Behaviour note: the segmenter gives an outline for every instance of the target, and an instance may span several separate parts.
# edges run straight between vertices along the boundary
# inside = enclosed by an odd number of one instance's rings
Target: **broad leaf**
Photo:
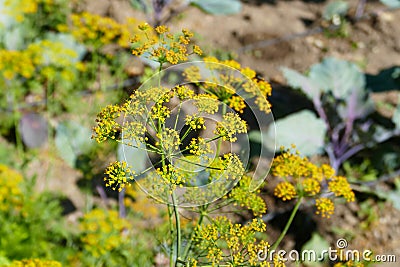
[[[391,8],[400,8],[400,0],[380,0],[382,3]]]
[[[284,146],[289,147],[293,144],[295,144],[299,151],[304,155],[308,156],[318,154],[323,152],[324,143],[324,139],[326,132],[326,125],[322,120],[316,117],[314,113],[308,110],[304,110],[285,117],[275,122],[276,130],[276,137],[277,147]],[[271,127],[263,138],[270,138],[273,134],[273,127]],[[268,147],[271,142],[264,141],[269,149],[275,149],[272,147]]]
[[[335,1],[328,4],[323,13],[323,18],[327,20],[330,20],[334,18],[332,17],[339,15],[339,16],[343,16],[347,13],[349,6],[347,2],[341,1]]]
[[[313,82],[317,84],[322,90],[327,91],[331,91],[334,96],[338,99],[345,99],[351,95],[354,90],[361,92],[365,87],[365,77],[358,67],[358,66],[350,62],[334,58],[325,58],[322,62],[311,67],[309,76]]]
[[[321,264],[318,260],[324,260],[318,258],[322,255],[324,255],[324,251],[326,251],[329,247],[330,246],[329,242],[320,235],[319,234],[314,232],[311,238],[308,242],[303,245],[301,255],[305,255],[304,259],[303,259],[307,266],[320,266]],[[325,256],[329,256],[326,254],[325,252]],[[308,259],[306,258],[311,257]]]
[[[341,118],[344,120],[351,118],[352,119],[364,118],[374,110],[374,103],[367,92],[364,89],[360,88],[356,90],[353,90],[349,96],[345,100],[345,105],[338,105],[338,112]]]
[[[388,200],[390,200],[393,204],[393,205],[396,209],[400,210],[400,181],[398,178],[396,181],[395,179],[396,190],[394,190],[386,194]]]
[[[319,86],[314,83],[311,79],[294,70],[284,67],[281,68],[281,69],[287,81],[290,86],[296,89],[301,89],[308,97],[308,98],[312,100],[320,97],[322,91],[320,90]]]
[[[15,26],[9,29],[5,30],[3,34],[1,34],[4,40],[4,47],[8,50],[21,50],[25,47],[24,40],[25,33],[26,29],[23,25],[19,26]]]
[[[41,146],[47,142],[48,134],[48,125],[47,121],[44,117],[39,114],[35,113],[28,113],[24,114],[20,121],[20,131],[22,139],[25,145],[29,148],[37,148]]]
[[[70,166],[74,167],[78,156],[88,152],[92,148],[93,142],[91,139],[91,130],[76,122],[70,121],[60,123],[57,127],[56,130],[55,144],[60,155]]]
[[[189,0],[190,3],[198,7],[204,11],[211,14],[218,15],[238,14],[241,10],[241,2],[238,0]]]

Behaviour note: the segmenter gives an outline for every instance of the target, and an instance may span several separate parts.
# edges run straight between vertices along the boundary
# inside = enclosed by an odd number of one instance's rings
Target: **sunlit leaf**
[[[391,8],[400,8],[400,0],[380,0],[382,3]]]
[[[325,58],[321,63],[313,65],[310,70],[309,76],[314,83],[323,91],[330,91],[338,99],[345,99],[351,95],[354,90],[361,92],[365,87],[365,76],[358,67],[358,66],[351,62],[346,61],[334,58]]]
[[[190,0],[189,2],[193,5],[197,6],[198,7],[204,11],[208,13],[218,15],[222,15],[235,14],[240,12],[241,10],[241,2],[237,0],[217,0],[219,1],[213,0]]]
[[[323,18],[327,20],[331,20],[336,15],[343,16],[347,13],[349,6],[347,2],[343,1],[335,1],[328,4],[323,13]]]
[[[316,258],[315,259],[311,258],[307,259],[307,256],[303,259],[306,265],[309,266],[319,266],[322,264],[318,261],[324,259],[319,259],[320,255],[324,255],[324,251],[326,251],[330,246],[329,242],[320,235],[318,233],[314,232],[311,238],[308,242],[304,244],[302,248],[302,252],[306,251],[311,253],[309,254],[305,253],[303,254],[311,257],[315,256],[310,254],[315,254]],[[329,256],[326,253],[325,256]]]
[[[44,117],[39,114],[35,113],[28,113],[23,115],[20,121],[20,131],[22,139],[25,145],[29,148],[37,148],[41,146],[47,142],[48,136],[48,125],[47,121]]]
[[[61,123],[57,126],[56,131],[55,143],[58,151],[61,157],[71,166],[75,166],[77,157],[89,151],[94,143],[91,139],[91,130],[76,122],[72,121],[66,121]]]
[[[311,100],[315,98],[319,98],[322,91],[320,87],[316,84],[308,77],[294,70],[284,67],[281,68],[281,69],[286,79],[288,84],[295,89],[301,89],[308,97]]]
[[[312,112],[308,110],[303,110],[280,119],[275,122],[276,130],[276,137],[277,147],[284,146],[289,147],[293,144],[295,144],[299,151],[304,155],[314,155],[323,152],[324,143],[324,139],[326,132],[326,124]],[[272,126],[262,138],[267,138],[264,143],[268,146],[271,142],[266,141],[273,136],[273,128]],[[267,147],[270,149],[275,149],[272,147]]]

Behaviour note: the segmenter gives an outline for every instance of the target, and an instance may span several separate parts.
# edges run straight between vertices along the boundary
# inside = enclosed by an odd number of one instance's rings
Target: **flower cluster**
[[[213,152],[211,149],[210,145],[204,138],[200,137],[196,138],[192,138],[191,142],[190,143],[187,147],[187,148],[192,155],[201,156],[206,156],[212,154]]]
[[[45,9],[49,10],[56,4],[57,0],[23,0],[25,1],[20,0],[14,1],[16,0],[10,1],[12,0],[6,0],[3,5],[7,8],[5,14],[12,16],[18,22],[23,22],[26,16],[26,15],[33,14],[37,13],[40,6],[43,5]]]
[[[170,185],[172,190],[176,189],[176,185],[181,186],[185,183],[185,178],[183,174],[175,169],[172,165],[169,164],[157,169],[156,171],[157,173],[164,183]]]
[[[180,137],[178,132],[176,130],[168,128],[165,128],[162,132],[155,135],[159,138],[159,142],[156,143],[157,146],[161,146],[161,147],[165,153],[166,157],[167,156],[171,155],[174,151],[178,150],[181,143]]]
[[[334,214],[334,208],[335,210],[334,204],[331,199],[327,198],[318,198],[320,199],[316,199],[316,205],[317,209],[316,214],[318,214],[322,216],[323,217],[329,218],[330,216]]]
[[[113,210],[107,211],[99,209],[93,209],[92,211],[84,215],[80,224],[80,229],[82,233],[81,240],[84,245],[84,249],[90,253],[95,257],[99,257],[104,255],[117,248],[123,244],[129,242],[129,240],[123,236],[123,230],[128,229],[130,225],[127,220],[119,218],[118,212]]]
[[[364,264],[364,263],[351,260],[350,260],[346,262],[340,262],[335,264],[334,267],[362,267],[369,266],[369,264]]]
[[[322,192],[322,188],[326,188],[336,196],[345,198],[349,202],[354,201],[355,197],[350,185],[345,177],[335,176],[335,172],[329,165],[324,164],[319,167],[310,162],[308,158],[300,156],[297,150],[294,154],[289,150],[284,150],[281,155],[275,158],[272,170],[272,175],[285,179],[277,185],[274,191],[274,195],[285,201],[298,197],[318,197]],[[331,199],[325,198],[316,199],[316,214],[320,214],[323,217],[330,217],[334,211],[334,205]]]
[[[171,34],[169,28],[163,25],[155,27],[154,29],[146,23],[138,26],[138,27],[145,35],[145,41],[141,35],[135,35],[131,41],[133,45],[132,50],[132,54],[138,56],[142,55],[157,62],[162,66],[164,63],[177,64],[187,60],[189,55],[194,54],[202,55],[201,49],[195,45],[191,45],[191,51],[188,50],[193,34],[189,30],[183,29],[181,34],[175,35]],[[158,34],[158,38],[155,36],[150,36],[148,32],[155,32]]]
[[[23,204],[23,193],[20,186],[24,178],[17,172],[11,169],[4,165],[0,165],[0,211],[12,211],[20,208]]]
[[[51,260],[31,259],[25,259],[23,260],[18,261],[14,261],[9,265],[6,266],[8,267],[62,267],[62,264],[59,262]]]
[[[95,49],[105,45],[115,43],[124,48],[128,48],[129,46],[130,37],[135,26],[139,25],[139,22],[132,18],[128,19],[126,23],[122,24],[109,17],[104,17],[87,12],[83,12],[79,14],[71,14],[71,20],[72,24],[70,29],[65,25],[59,25],[59,31],[68,31],[79,41],[88,45],[92,45]]]
[[[222,121],[217,123],[217,127],[214,133],[222,137],[222,139],[226,141],[235,142],[237,139],[236,135],[239,133],[246,133],[247,131],[247,126],[245,121],[240,118],[238,114],[232,113],[228,113],[224,115],[223,114],[223,119]]]
[[[103,142],[109,138],[116,139],[117,134],[120,129],[120,125],[115,120],[121,116],[122,110],[120,106],[116,105],[109,105],[102,109],[102,110],[97,116],[96,120],[97,124],[93,129],[94,134],[92,135],[92,139],[95,139],[99,143]]]
[[[127,101],[121,105],[110,105],[104,108],[98,115],[96,120],[97,124],[93,129],[93,138],[100,143],[108,139],[116,140],[130,146],[159,154],[162,159],[178,163],[180,169],[187,169],[187,174],[182,170],[177,171],[166,161],[164,167],[148,176],[159,178],[163,184],[174,189],[189,182],[196,183],[193,179],[196,173],[195,169],[201,167],[209,168],[210,182],[221,179],[229,179],[236,180],[241,178],[245,170],[241,161],[236,154],[226,154],[212,159],[213,152],[210,147],[210,142],[219,139],[231,142],[236,140],[236,134],[247,132],[246,124],[237,114],[229,113],[223,115],[222,121],[218,123],[214,135],[208,138],[201,137],[193,138],[182,152],[189,152],[183,156],[178,153],[180,146],[191,131],[197,131],[205,128],[205,119],[199,115],[206,113],[211,114],[217,111],[219,103],[215,96],[204,94],[195,94],[193,90],[185,86],[178,86],[170,90],[163,87],[153,87],[146,90],[136,90]],[[187,99],[197,108],[197,112],[190,114],[186,114],[185,123],[189,126],[186,132],[181,136],[175,128],[177,124],[172,128],[166,126],[166,119],[171,117],[174,106],[169,103],[178,101],[180,106]],[[129,174],[125,162],[118,165],[114,163],[107,168],[106,185],[116,189],[122,190],[128,182],[124,175]],[[194,165],[194,169],[186,165]],[[155,190],[161,191],[159,187]]]
[[[110,164],[107,168],[105,172],[106,176],[104,179],[105,182],[107,187],[111,187],[114,190],[118,189],[119,192],[123,190],[127,185],[130,186],[129,180],[133,180],[133,176],[134,172],[128,167],[126,162],[118,162],[118,161]]]
[[[270,246],[267,242],[261,241],[257,243],[256,234],[265,232],[266,226],[263,221],[256,219],[245,225],[235,224],[225,217],[217,217],[209,224],[198,226],[193,239],[199,249],[205,250],[207,254],[204,260],[210,263],[214,266],[218,266],[221,264],[226,264],[229,266],[268,266],[267,263],[260,262],[258,258],[258,252]],[[223,246],[227,248],[227,250],[222,250]],[[201,257],[197,261],[202,262]]]
[[[215,96],[207,94],[199,94],[194,97],[195,102],[194,103],[194,104],[197,108],[199,113],[206,113],[213,114],[217,112],[218,112],[220,102],[218,100]]]
[[[185,119],[187,125],[193,129],[193,130],[206,129],[205,122],[204,118],[200,117],[197,115],[187,115]]]
[[[271,95],[272,90],[269,83],[257,77],[256,72],[249,68],[242,68],[238,62],[231,60],[220,61],[214,57],[205,57],[204,60],[208,69],[213,71],[214,77],[201,79],[200,67],[192,66],[184,70],[185,79],[189,82],[196,82],[201,80],[208,81],[197,85],[202,88],[209,94],[216,96],[220,101],[228,105],[236,111],[242,113],[245,108],[251,100],[257,105],[260,110],[269,113],[270,111],[270,104],[266,98]]]
[[[245,207],[252,211],[255,216],[257,216],[265,213],[267,208],[265,201],[259,196],[260,190],[250,191],[250,186],[252,179],[250,176],[243,176],[236,187],[232,189],[232,191],[228,194],[227,198],[232,199],[235,205],[238,205],[242,207]]]
[[[48,80],[59,78],[70,81],[76,79],[75,69],[83,70],[84,67],[82,63],[77,61],[78,56],[74,50],[67,48],[60,42],[54,42],[47,40],[43,40],[39,42],[30,44],[24,51],[19,51],[0,49],[0,71],[5,79],[10,80],[19,76],[27,79],[31,78],[35,75],[39,75]]]

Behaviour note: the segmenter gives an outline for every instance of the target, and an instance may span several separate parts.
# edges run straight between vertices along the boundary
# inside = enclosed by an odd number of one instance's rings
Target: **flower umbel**
[[[117,190],[117,188],[120,193],[127,185],[131,187],[131,183],[129,181],[133,180],[133,176],[134,172],[128,167],[126,162],[122,162],[116,161],[118,162],[111,163],[107,168],[105,172],[106,176],[104,179],[105,182],[107,187],[111,187],[113,190]]]

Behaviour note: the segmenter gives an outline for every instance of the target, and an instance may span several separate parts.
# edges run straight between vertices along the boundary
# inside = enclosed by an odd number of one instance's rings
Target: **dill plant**
[[[263,182],[265,175],[260,178],[248,172],[246,137],[249,123],[240,116],[248,109],[252,111],[256,119],[263,119],[256,114],[270,114],[270,104],[267,100],[272,91],[269,83],[256,77],[255,71],[242,66],[234,60],[221,61],[212,57],[204,57],[202,62],[186,63],[191,55],[202,55],[201,49],[192,43],[193,32],[186,30],[173,35],[166,26],[152,27],[146,23],[137,26],[142,33],[132,38],[132,55],[144,57],[158,63],[158,72],[131,95],[124,103],[105,107],[97,116],[97,124],[93,129],[93,137],[99,144],[109,139],[148,152],[147,162],[149,167],[135,172],[127,162],[112,162],[106,170],[105,182],[107,186],[122,193],[134,182],[157,202],[166,204],[169,223],[168,242],[169,266],[272,266],[284,266],[283,260],[276,256],[272,262],[259,261],[259,252],[267,248],[278,248],[304,198],[316,199],[316,213],[328,218],[334,211],[333,201],[322,193],[329,192],[353,202],[354,195],[345,177],[337,177],[334,170],[328,165],[317,166],[291,150],[283,150],[272,166],[272,174],[281,180],[273,194],[284,201],[295,199],[296,203],[288,222],[278,239],[271,244],[256,237],[265,232],[267,226],[260,217],[267,211],[266,204],[259,194],[259,187]],[[228,216],[221,216],[217,213],[228,206],[249,209],[256,218],[244,225],[234,223]],[[170,70],[178,70],[173,66],[179,66],[182,80],[179,85],[169,86],[165,78]],[[183,208],[198,215],[192,224],[181,225]]]

